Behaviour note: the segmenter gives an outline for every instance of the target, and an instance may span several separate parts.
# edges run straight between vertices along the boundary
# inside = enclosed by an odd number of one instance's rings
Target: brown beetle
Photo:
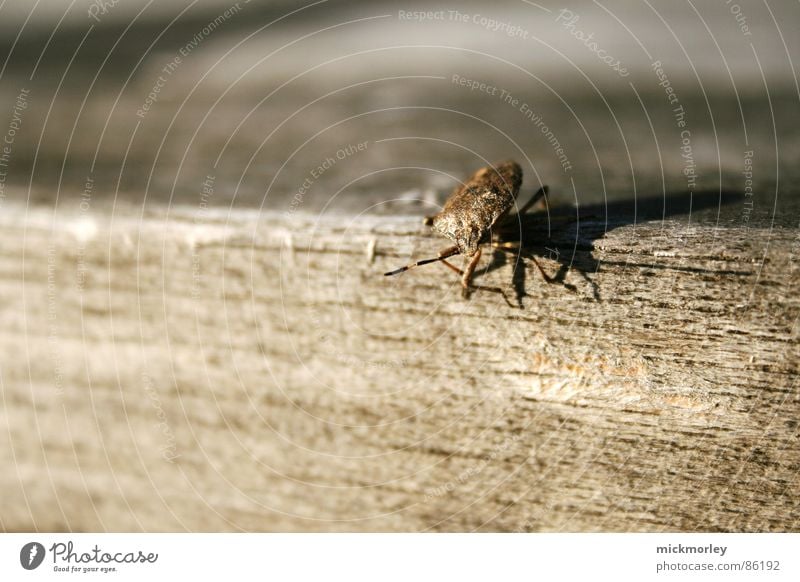
[[[447,200],[441,212],[425,219],[425,224],[431,226],[434,231],[452,240],[455,244],[441,250],[436,258],[422,260],[383,274],[389,276],[401,273],[415,267],[439,261],[460,274],[464,297],[468,297],[469,289],[483,289],[501,293],[505,298],[505,293],[499,288],[474,285],[471,280],[482,254],[482,245],[489,244],[505,250],[517,249],[518,245],[502,242],[501,234],[538,201],[546,196],[547,186],[540,188],[527,203],[514,214],[509,214],[516,202],[522,180],[522,169],[515,161],[508,161],[480,169],[463,184],[456,188]],[[464,271],[445,260],[459,254],[463,255],[468,259]]]

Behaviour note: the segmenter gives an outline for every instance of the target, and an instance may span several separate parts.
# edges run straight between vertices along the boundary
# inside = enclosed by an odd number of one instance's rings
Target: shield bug
[[[519,248],[518,244],[504,242],[501,235],[538,201],[546,197],[547,186],[541,187],[524,206],[513,214],[509,214],[515,205],[522,181],[522,169],[515,161],[508,161],[482,168],[454,190],[439,213],[425,219],[425,224],[431,226],[433,231],[448,238],[456,244],[440,250],[437,257],[420,261],[383,274],[390,277],[416,267],[435,262],[440,262],[461,275],[462,295],[468,299],[470,289],[483,289],[501,293],[505,299],[505,294],[500,288],[481,286],[472,283],[472,278],[481,257],[483,245],[490,244],[496,248],[513,251]],[[446,260],[460,254],[465,256],[466,263],[463,271]]]

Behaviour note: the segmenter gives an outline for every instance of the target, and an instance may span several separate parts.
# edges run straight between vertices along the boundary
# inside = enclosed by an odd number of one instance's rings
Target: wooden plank
[[[456,275],[436,264],[388,279],[381,273],[443,247],[415,217],[343,217],[244,212],[147,211],[120,207],[86,216],[4,208],[0,270],[3,413],[0,440],[4,530],[454,530],[551,531],[666,530],[796,531],[800,518],[796,477],[800,473],[798,369],[798,233],[791,225],[743,225],[735,220],[698,221],[668,213],[666,219],[634,223],[617,215],[597,215],[577,223],[553,216],[549,241],[544,217],[524,224],[532,253],[548,273],[570,265],[562,283],[546,284],[528,258],[514,271],[511,257],[487,259],[497,265],[477,281],[506,288],[513,308],[494,293],[480,292],[462,301]]]

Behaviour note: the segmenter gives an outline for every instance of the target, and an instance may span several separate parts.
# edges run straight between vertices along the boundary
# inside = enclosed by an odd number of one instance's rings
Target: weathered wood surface
[[[0,450],[3,530],[512,530],[535,531],[664,530],[779,531],[799,529],[798,368],[798,236],[796,228],[696,224],[677,217],[633,225],[596,218],[559,228],[549,245],[575,261],[563,284],[545,284],[529,260],[514,275],[509,261],[478,280],[503,287],[525,307],[510,308],[495,294],[479,292],[464,302],[454,274],[436,264],[389,280],[381,273],[443,246],[414,218],[340,218],[247,213],[226,216],[172,209],[163,213],[118,207],[113,214],[71,215],[43,210],[3,209],[0,259],[2,316]],[[543,244],[533,250],[544,268],[555,273],[560,266]]]

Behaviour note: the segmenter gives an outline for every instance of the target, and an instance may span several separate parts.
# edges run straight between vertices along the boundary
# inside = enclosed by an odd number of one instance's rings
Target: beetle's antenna
[[[444,260],[460,253],[458,247],[454,247],[434,258],[422,260],[415,263],[407,265],[392,271],[384,273],[384,276],[392,276],[409,270],[416,267]]]

